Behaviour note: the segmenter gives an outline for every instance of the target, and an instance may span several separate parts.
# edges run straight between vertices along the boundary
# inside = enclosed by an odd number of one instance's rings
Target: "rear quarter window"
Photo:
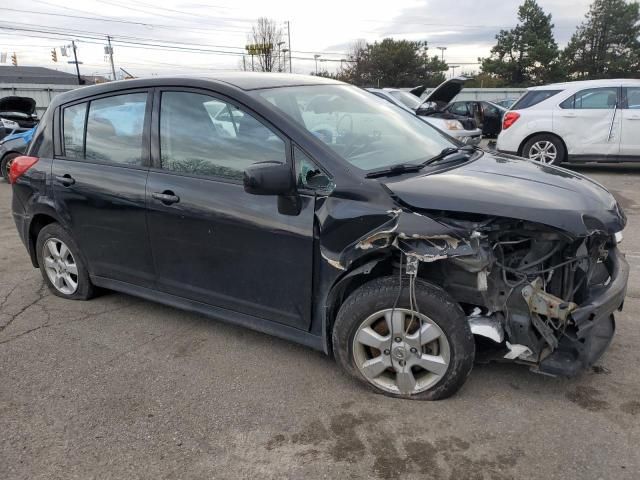
[[[84,155],[84,137],[87,103],[82,103],[64,108],[63,113],[63,134],[64,156],[71,159],[82,159]]]
[[[525,93],[510,109],[513,110],[520,110],[528,108],[540,103],[557,94],[563,90],[532,90]]]

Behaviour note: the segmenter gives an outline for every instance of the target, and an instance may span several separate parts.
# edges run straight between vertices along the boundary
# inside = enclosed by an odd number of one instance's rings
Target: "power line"
[[[3,8],[4,11],[8,11],[22,13],[29,13],[39,15],[53,16],[57,17],[78,19],[125,24],[130,25],[178,30],[189,31],[198,31],[210,33],[215,30],[208,28],[189,27],[164,24],[160,24],[145,22],[119,19],[110,17],[98,16],[93,17],[58,13],[19,9]],[[221,26],[216,28],[218,30],[223,29],[225,33],[228,32],[246,33],[246,30],[234,29],[224,29],[226,27]]]
[[[111,41],[115,44],[119,44],[123,47],[138,48],[144,47],[150,49],[170,51],[187,51],[193,53],[205,53],[215,55],[221,55],[241,57],[245,55],[244,51],[240,52],[235,51],[221,50],[210,48],[201,48],[207,45],[192,44],[178,45],[165,45],[151,41],[139,41],[134,37],[113,36]],[[47,35],[54,35],[57,37],[52,37],[40,36],[39,38],[64,39],[70,36],[81,38],[84,43],[103,44],[106,34],[94,34],[91,32],[77,33],[82,31],[72,30],[66,32],[20,27],[9,27],[0,25],[0,30],[9,30],[19,32],[28,32],[32,34],[31,36],[38,37],[33,33]],[[292,59],[313,61],[313,57],[291,56]],[[344,59],[325,59],[325,61],[332,62],[338,62],[349,61]],[[239,47],[219,47],[222,48],[241,48]],[[21,34],[24,37],[29,35]],[[128,38],[134,38],[130,41]],[[98,43],[96,40],[102,40]]]
[[[224,45],[179,42],[168,40],[144,37],[138,37],[123,35],[112,36],[114,43],[124,43],[138,45],[151,45],[160,46],[176,50],[181,49],[188,50],[192,50],[241,55],[245,54],[245,47],[240,47]],[[28,24],[16,22],[5,22],[10,24],[10,26],[4,26],[0,25],[0,29],[16,31],[23,31],[55,35],[65,37],[72,36],[97,40],[102,40],[109,34],[84,30],[69,29],[63,30],[56,27],[47,27],[45,26],[40,29],[33,28]],[[326,52],[298,51],[294,50],[294,52],[299,53],[313,54],[320,53],[324,55],[342,55],[341,53],[335,52]],[[227,49],[240,50],[240,52],[218,51],[202,48],[203,47],[210,47],[214,49]],[[171,45],[158,45],[158,43],[171,43]],[[326,59],[330,61],[342,61],[339,59]],[[22,25],[25,27],[18,27],[12,25]],[[304,57],[291,57],[300,59]]]

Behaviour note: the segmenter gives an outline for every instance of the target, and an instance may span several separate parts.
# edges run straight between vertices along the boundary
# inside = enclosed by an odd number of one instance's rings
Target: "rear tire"
[[[36,252],[39,266],[46,284],[53,294],[63,298],[75,300],[87,300],[94,296],[94,288],[90,280],[89,274],[79,249],[72,237],[59,223],[51,223],[42,228],[39,233],[36,242]]]
[[[522,150],[522,156],[536,162],[548,165],[558,165],[565,160],[566,150],[561,140],[556,136],[548,134],[535,135],[526,142]]]
[[[416,280],[416,299],[423,323],[418,323],[410,310],[408,280],[404,278],[402,292],[397,277],[382,277],[371,281],[357,289],[349,296],[339,310],[333,330],[333,347],[337,361],[345,371],[377,392],[394,397],[424,400],[435,400],[447,398],[460,389],[471,371],[475,355],[475,343],[467,320],[460,306],[442,289],[419,279]]]
[[[4,179],[8,182],[9,180],[9,169],[10,165],[14,159],[21,155],[17,153],[10,153],[5,155],[0,162],[0,173]]]

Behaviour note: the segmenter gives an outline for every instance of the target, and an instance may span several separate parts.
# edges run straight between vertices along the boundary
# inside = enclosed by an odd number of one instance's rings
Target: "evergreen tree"
[[[595,0],[586,16],[585,20],[577,29],[562,55],[569,77],[575,79],[589,79],[627,77],[637,77],[640,69],[640,10],[637,2],[628,3],[623,0]]]
[[[518,9],[518,25],[510,30],[501,30],[496,37],[497,43],[492,49],[490,58],[480,59],[482,72],[502,81],[506,85],[515,87],[542,84],[561,79],[562,73],[558,60],[559,52],[558,47],[553,35],[553,26],[551,14],[546,14],[535,0],[526,0]]]
[[[428,55],[427,42],[402,40],[387,38],[369,45],[361,41],[351,49],[346,66],[337,73],[336,77],[360,86],[377,87],[413,87],[421,85],[435,86],[445,80],[444,72],[448,69],[447,63],[441,61],[439,57]]]

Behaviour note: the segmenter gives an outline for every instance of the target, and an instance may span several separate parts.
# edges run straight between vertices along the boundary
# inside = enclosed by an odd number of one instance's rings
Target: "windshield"
[[[348,162],[363,170],[373,170],[399,164],[418,164],[439,154],[446,147],[458,147],[452,140],[416,116],[364,90],[349,85],[317,85],[309,86],[284,87],[254,91],[254,94],[270,102],[303,126]]]
[[[390,95],[391,95],[402,103],[406,106],[414,110],[418,108],[422,103],[418,97],[407,92],[401,91],[389,91]]]

